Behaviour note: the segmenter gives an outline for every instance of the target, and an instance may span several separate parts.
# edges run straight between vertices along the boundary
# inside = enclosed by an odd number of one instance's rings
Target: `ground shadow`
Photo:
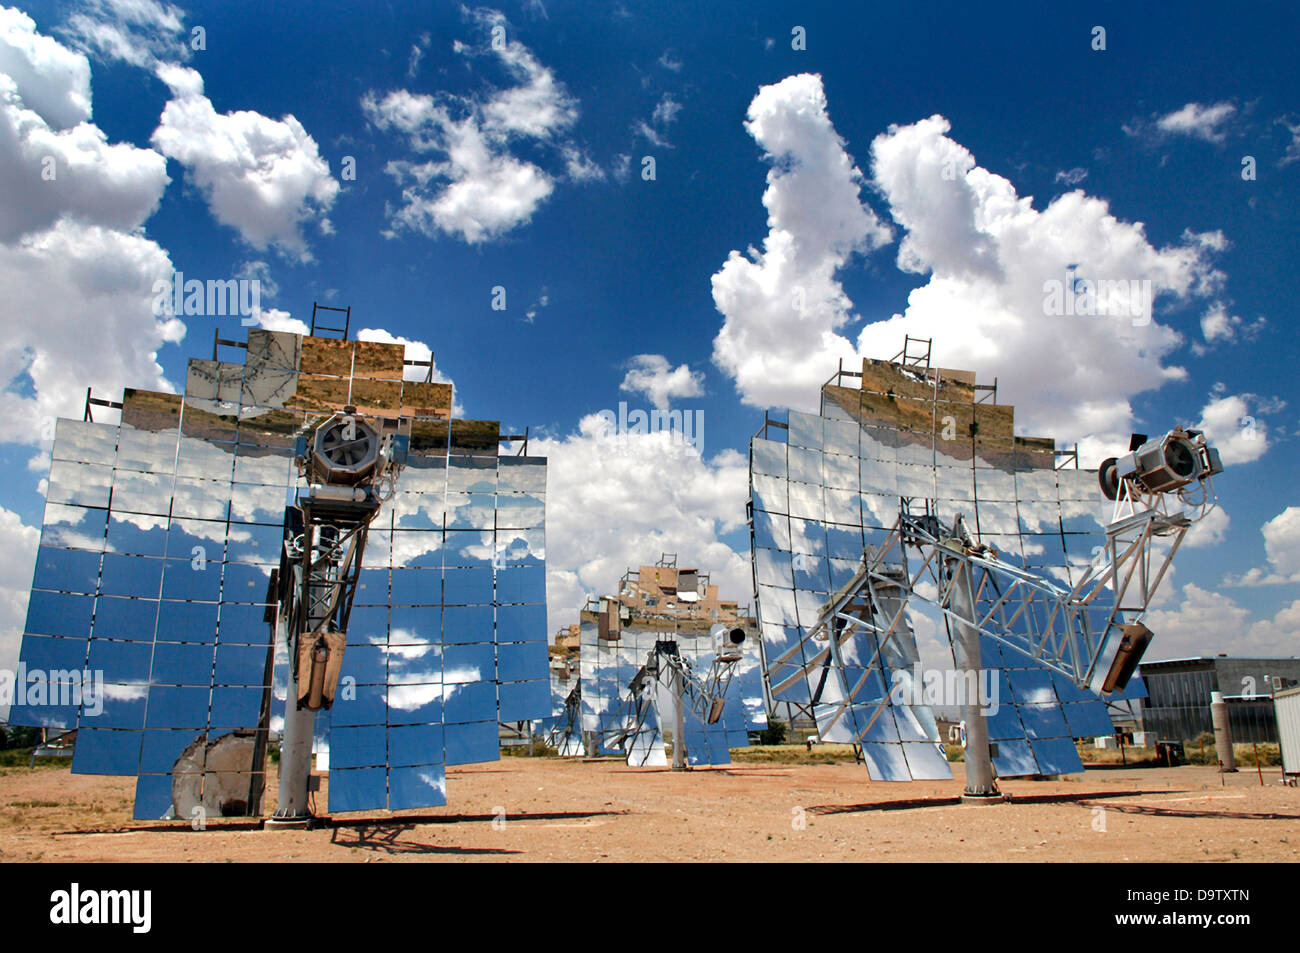
[[[963,804],[960,796],[892,800],[858,804],[810,806],[805,809],[809,814],[826,815],[879,811],[909,810],[936,807],[957,806]],[[1164,788],[1150,791],[1114,791],[1047,794],[1019,794],[1010,796],[1006,803],[1010,805],[1026,804],[1079,803],[1089,800],[1141,796],[1145,794],[1157,794],[1184,793]]]
[[[1107,809],[1129,814],[1166,817],[1261,820],[1300,820],[1300,815],[1271,812],[1245,812],[1194,810],[1183,808],[1165,808],[1151,805],[1107,804]],[[1080,806],[1091,807],[1086,801],[1081,801]]]
[[[370,825],[399,824],[447,824],[463,822],[489,822],[500,819],[501,815],[493,813],[477,814],[425,814],[404,813],[390,817],[377,818],[373,815],[363,817],[323,818],[321,826],[342,827],[360,827]],[[507,812],[503,818],[509,822],[539,820],[567,820],[626,815],[628,811],[598,811],[543,812]]]
[[[492,821],[498,819],[498,814],[425,814],[403,813],[390,817],[377,817],[373,815],[346,817],[321,816],[312,819],[311,828],[353,828],[378,825],[406,824],[410,825]],[[194,833],[190,822],[179,820],[172,823],[158,822],[109,828],[68,830],[51,832],[51,836],[70,836],[96,834],[118,834],[147,832],[170,833]],[[531,812],[508,813],[505,819],[512,821],[581,819],[626,814],[626,811],[588,811],[584,812]],[[258,831],[266,828],[266,818],[241,818],[222,821],[210,821],[203,827],[204,832]]]
[[[465,856],[476,855],[497,855],[520,854],[524,851],[502,848],[479,848],[432,844],[401,840],[402,835],[415,831],[416,824],[374,824],[349,827],[335,826],[331,833],[330,845],[351,849],[358,849],[394,855],[448,854]]]

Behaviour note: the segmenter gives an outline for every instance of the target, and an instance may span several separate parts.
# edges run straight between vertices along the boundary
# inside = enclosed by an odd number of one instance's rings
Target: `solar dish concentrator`
[[[562,754],[579,755],[583,749],[573,742],[574,728],[583,732],[589,755],[620,752],[632,766],[666,766],[664,730],[671,732],[674,700],[666,684],[673,677],[667,672],[645,671],[659,662],[656,647],[671,643],[673,656],[686,664],[706,691],[720,689],[721,713],[715,718],[703,703],[683,704],[683,740],[687,765],[730,764],[730,748],[748,746],[748,733],[767,727],[760,659],[754,644],[754,620],[733,601],[723,601],[706,573],[676,566],[673,559],[626,572],[616,595],[592,600],[582,612],[578,632],[578,697],[573,699],[570,637],[558,637],[552,652],[553,701],[563,730],[553,733],[553,742]],[[748,633],[749,638],[733,645],[717,636],[720,628]],[[727,659],[721,683],[707,681],[720,657]]]
[[[974,373],[940,369],[907,358],[891,362],[864,359],[861,372],[842,370],[822,388],[820,414],[790,411],[786,424],[769,417],[750,449],[752,556],[767,676],[775,709],[816,724],[822,741],[857,744],[873,780],[950,778],[933,711],[916,679],[920,657],[901,582],[896,600],[877,584],[885,620],[900,612],[893,636],[881,639],[871,626],[858,626],[833,648],[827,634],[834,607],[871,613],[869,606],[842,606],[868,554],[884,553],[901,513],[931,517],[944,526],[961,516],[973,539],[993,549],[1003,563],[1048,576],[1068,587],[1104,543],[1112,504],[1101,494],[1096,471],[1059,466],[1054,440],[1014,436],[1012,407],[996,404],[996,386],[977,385]],[[996,671],[998,710],[987,718],[1000,776],[1048,775],[1083,770],[1072,738],[1113,732],[1102,697],[988,637],[980,637],[984,668]],[[1024,614],[1007,620],[1002,635],[1013,640],[1044,622]],[[994,606],[999,593],[980,589],[976,607],[982,616]],[[1141,683],[1136,679],[1121,697],[1142,697]],[[1099,605],[1101,631],[1106,610]]]
[[[371,524],[356,583],[334,705],[316,713],[316,734],[328,740],[331,765],[328,793],[330,811],[418,808],[445,804],[445,767],[498,759],[498,722],[529,721],[549,714],[545,608],[545,459],[500,454],[497,422],[451,419],[451,385],[406,378],[403,346],[252,329],[243,362],[191,360],[184,395],[126,390],[117,425],[64,419],[57,421],[43,527],[19,663],[27,672],[90,673],[103,679],[103,697],[14,705],[13,724],[77,730],[73,772],[137,776],[136,818],[261,815],[268,734],[284,725],[287,656],[275,578],[295,530],[287,514],[305,489],[294,462],[302,436],[344,410],[381,421],[406,449],[406,461]]]

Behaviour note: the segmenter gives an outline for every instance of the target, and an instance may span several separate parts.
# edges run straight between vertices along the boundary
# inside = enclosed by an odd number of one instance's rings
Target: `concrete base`
[[[302,817],[281,817],[273,816],[265,820],[265,828],[269,830],[274,829],[279,830],[310,829],[316,826],[319,819],[311,815]]]
[[[984,805],[1005,803],[1011,800],[1010,796],[996,791],[995,793],[984,795],[966,794],[965,792],[961,797],[961,803],[966,804]]]

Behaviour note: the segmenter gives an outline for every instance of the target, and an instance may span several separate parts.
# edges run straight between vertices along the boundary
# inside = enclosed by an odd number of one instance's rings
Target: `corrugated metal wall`
[[[1288,774],[1300,774],[1300,686],[1277,693],[1274,697],[1277,729],[1281,746],[1284,770]]]

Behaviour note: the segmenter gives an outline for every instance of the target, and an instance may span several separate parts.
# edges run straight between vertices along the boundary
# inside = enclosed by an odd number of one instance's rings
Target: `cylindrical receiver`
[[[306,702],[306,707],[314,711],[322,708],[326,669],[329,657],[329,651],[324,641],[320,640],[312,651],[309,684]]]
[[[1211,716],[1214,733],[1217,756],[1223,771],[1236,771],[1232,737],[1228,708],[1222,692],[1211,692]]]

